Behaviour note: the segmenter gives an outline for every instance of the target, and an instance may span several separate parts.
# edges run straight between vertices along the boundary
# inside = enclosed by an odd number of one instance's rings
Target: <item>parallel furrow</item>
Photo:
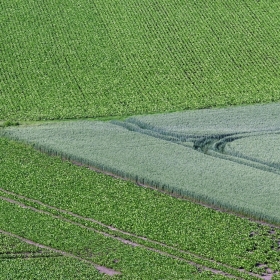
[[[88,260],[75,255],[65,251],[50,247],[33,241],[12,233],[10,232],[5,231],[1,229],[0,228],[0,233],[9,236],[16,238],[28,244],[33,245],[40,248],[49,250],[53,252],[57,253],[64,256],[71,257],[78,260],[82,261],[91,265],[101,272],[111,276],[118,274],[120,274],[120,272],[115,271],[115,270],[104,267],[94,263]]]
[[[204,270],[210,271],[214,273],[236,278],[234,275],[242,275],[243,271],[237,269],[228,265],[217,262],[198,255],[185,250],[182,250],[155,240],[133,234],[105,224],[92,218],[82,216],[66,210],[61,209],[45,204],[38,200],[32,199],[0,188],[0,191],[8,196],[12,196],[13,199],[8,197],[0,196],[0,199],[27,209],[43,214],[45,214],[77,226],[81,228],[89,230],[102,235],[119,241],[125,244],[135,247],[140,247],[174,259],[180,260]],[[82,224],[83,220],[102,227],[102,230]],[[244,273],[261,279],[261,276],[247,271]],[[208,267],[203,264],[204,263],[213,264],[214,268]],[[222,268],[232,271],[233,275],[223,271]],[[55,214],[51,213],[52,210],[60,213],[63,215]],[[26,202],[32,202],[32,206],[26,204]],[[71,220],[71,218],[77,219],[81,222]],[[44,210],[40,209],[40,205]],[[67,214],[67,218],[63,216]],[[33,207],[34,205],[38,208]]]

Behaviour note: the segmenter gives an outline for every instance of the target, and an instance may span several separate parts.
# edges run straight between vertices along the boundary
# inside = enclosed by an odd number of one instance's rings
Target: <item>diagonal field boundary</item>
[[[216,274],[220,274],[229,277],[243,279],[235,276],[236,275],[249,275],[261,279],[268,279],[254,273],[238,269],[225,264],[214,261],[185,250],[181,250],[172,246],[144,237],[135,235],[135,234],[127,232],[105,224],[91,218],[84,217],[74,213],[45,204],[38,200],[32,199],[0,188],[0,191],[14,197],[14,198],[23,200],[40,205],[50,210],[54,210],[61,213],[66,214],[70,217],[84,221],[89,221],[105,228],[101,231],[91,227],[86,226],[82,224],[59,215],[55,215],[45,210],[41,210],[32,206],[27,205],[22,202],[6,197],[0,196],[1,199],[28,209],[37,212],[52,216],[54,218],[59,219],[72,224],[95,232],[104,236],[112,238],[128,245],[136,247],[136,246],[141,247],[147,250],[153,251],[166,256],[186,262],[201,269],[210,271]],[[232,274],[223,271],[223,267],[225,271],[230,270]],[[203,262],[208,262],[209,267],[206,266]],[[165,251],[161,250],[165,248]]]
[[[225,133],[219,133],[211,135],[204,136],[191,133],[174,133],[174,132],[162,129],[160,130],[152,126],[133,119],[128,119],[125,121],[111,121],[112,124],[119,126],[128,130],[129,131],[134,131],[143,134],[190,148],[186,143],[186,141],[192,142],[192,148],[201,152],[207,155],[212,156],[241,164],[255,168],[261,170],[274,173],[280,175],[280,171],[279,168],[275,168],[274,166],[262,161],[254,158],[246,157],[240,155],[236,156],[225,152],[224,151],[226,144],[241,138],[261,135],[266,134],[280,134],[279,128],[271,129],[263,129],[247,132]]]

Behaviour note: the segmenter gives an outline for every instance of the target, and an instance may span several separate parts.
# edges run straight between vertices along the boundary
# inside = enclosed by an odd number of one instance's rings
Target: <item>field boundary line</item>
[[[218,206],[209,202],[204,199],[199,200],[191,195],[186,195],[161,189],[160,187],[156,187],[151,185],[141,183],[137,178],[130,178],[123,176],[119,175],[113,171],[108,171],[87,163],[67,157],[65,153],[59,154],[45,151],[39,147],[32,146],[32,143],[28,142],[5,135],[4,137],[7,139],[22,143],[33,148],[43,154],[45,154],[51,157],[55,157],[59,158],[63,161],[65,161],[77,166],[87,168],[87,169],[119,179],[131,182],[137,185],[145,188],[154,190],[159,192],[182,200],[191,202],[216,211],[230,214],[241,218],[246,219],[259,224],[264,225],[275,228],[280,228],[280,223],[277,221],[270,220],[259,217],[255,217],[244,211],[240,212],[234,210],[225,206]],[[192,148],[186,146],[179,143],[176,144],[181,145],[192,150]],[[206,154],[213,157],[218,157],[214,155]],[[167,143],[171,141],[166,140]],[[225,159],[231,161],[233,160]]]
[[[280,229],[280,225],[279,223],[275,224],[266,220],[263,220],[249,216],[244,213],[239,213],[224,207],[219,207],[215,205],[204,202],[199,201],[194,198],[178,194],[152,186],[153,185],[144,184],[138,181],[123,177],[114,173],[100,169],[94,166],[83,163],[63,157],[60,158],[64,161],[65,161],[69,162],[76,166],[83,167],[98,173],[104,174],[116,179],[120,179],[126,181],[131,182],[139,186],[144,188],[153,190],[172,197],[182,200],[194,203],[207,208],[210,209],[220,212],[225,213],[236,216],[243,219],[246,219],[254,223]],[[40,151],[43,153],[45,152]]]
[[[38,243],[15,234],[10,232],[5,231],[1,229],[0,228],[0,233],[8,236],[16,238],[26,243],[40,248],[49,250],[67,257],[71,257],[89,264],[93,266],[100,272],[108,275],[111,276],[118,274],[122,274],[121,273],[112,269],[101,266],[90,261],[86,259],[84,259],[80,257],[65,251],[54,248]]]
[[[7,201],[7,202],[15,204],[27,209],[40,213],[45,214],[72,224],[95,232],[102,235],[119,241],[127,245],[135,247],[139,247],[176,259],[186,262],[192,265],[212,272],[216,274],[221,274],[229,277],[231,276],[238,279],[242,279],[221,270],[215,269],[205,265],[200,264],[182,257],[151,247],[142,244],[135,241],[131,241],[111,234],[107,232],[98,230],[73,221],[61,216],[53,214],[47,211],[41,210],[31,206],[28,206],[18,201],[8,198],[0,196],[0,199]],[[242,271],[237,268],[232,267],[228,265],[212,260],[206,258],[188,251],[179,249],[157,241],[120,230],[111,226],[108,226],[100,222],[93,219],[84,217],[52,206],[49,206],[39,201],[32,199],[26,197],[21,195],[17,195],[21,198],[34,202],[35,201],[44,206],[64,213],[77,218],[99,224],[114,232],[118,232],[123,234],[129,236],[169,249],[179,252],[198,259],[212,263],[215,265],[221,266],[227,269],[231,269],[237,273],[242,273],[253,276],[259,278],[262,276],[248,271]],[[7,193],[17,196],[16,194],[4,190]],[[1,187],[0,191],[3,191]]]
[[[97,168],[97,167],[80,162],[74,160],[68,159],[62,156],[61,158],[64,162],[65,161],[69,162],[76,166],[86,168],[92,171],[99,173],[104,174],[116,179],[120,179],[126,181],[131,182],[135,184],[140,187],[153,190],[172,197],[185,201],[191,202],[207,208],[210,209],[220,212],[225,213],[236,216],[243,219],[246,219],[254,223],[280,229],[280,224],[274,224],[270,222],[252,217],[243,213],[239,213],[235,212],[234,211],[227,208],[221,207],[211,204],[207,204],[206,202],[202,202],[195,199],[191,197],[189,197],[174,193],[146,184],[141,183],[141,182],[123,177],[114,173]],[[53,155],[47,154],[51,157]],[[46,154],[45,152],[41,151],[41,152]]]

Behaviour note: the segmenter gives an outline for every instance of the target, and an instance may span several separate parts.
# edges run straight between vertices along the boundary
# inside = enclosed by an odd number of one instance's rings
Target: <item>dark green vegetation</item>
[[[247,215],[253,218],[280,224],[280,205],[279,188],[279,178],[280,172],[279,165],[280,155],[275,149],[279,143],[280,103],[262,105],[255,105],[217,109],[194,110],[184,112],[131,117],[124,121],[101,122],[91,121],[78,121],[60,122],[43,125],[3,129],[7,136],[33,144],[36,148],[49,154],[59,155],[72,161],[82,163],[136,182],[158,188],[168,192],[194,199],[198,201]],[[235,142],[245,144],[235,149]]]
[[[137,186],[128,182],[91,171],[84,167],[75,166],[56,157],[49,157],[21,144],[3,139],[0,143],[0,181],[1,213],[6,213],[0,217],[1,230],[21,236],[46,246],[64,251],[123,273],[112,277],[127,279],[207,279],[224,279],[221,274],[213,274],[205,268],[214,269],[247,279],[258,279],[250,271],[256,274],[279,271],[280,254],[279,247],[280,230],[275,228],[254,223],[227,213],[218,212],[190,202],[174,198],[156,191]],[[132,246],[128,244],[124,244],[124,240],[133,242]],[[203,266],[195,269],[195,264]],[[9,265],[5,260],[5,266]]]
[[[189,108],[197,108],[259,102],[270,102],[280,99],[279,44],[280,3],[276,1],[259,1],[245,0],[229,1],[141,0],[90,1],[86,0],[49,1],[25,0],[17,1],[2,1],[0,5],[0,57],[1,61],[0,76],[0,120],[30,120],[76,118],[137,114],[144,113],[183,110]]]

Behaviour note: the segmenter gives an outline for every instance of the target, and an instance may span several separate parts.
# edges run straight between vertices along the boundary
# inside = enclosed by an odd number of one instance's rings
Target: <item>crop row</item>
[[[51,158],[21,144],[1,139],[1,179],[1,188],[31,198],[36,199],[48,205],[74,213],[81,216],[91,218],[121,230],[159,242],[221,263],[229,265],[238,269],[242,267],[249,271],[257,273],[264,272],[264,268],[257,265],[264,264],[276,271],[279,269],[278,264],[279,256],[278,245],[279,233],[277,229],[273,230],[269,227],[259,225],[229,214],[218,212],[189,202],[176,199],[145,188],[137,187],[131,183],[93,172],[84,168],[74,166],[55,157]]]
[[[181,0],[148,1],[120,0],[113,4],[109,1],[100,0],[90,3],[85,0],[78,1],[70,0],[62,6],[58,0],[51,0],[46,3],[20,1],[1,3],[0,82],[1,87],[0,104],[0,120],[28,120],[74,118],[138,114],[143,113],[168,111],[246,103],[265,102],[279,100],[279,75],[278,66],[280,55],[277,45],[280,37],[277,31],[279,3],[242,1],[240,0],[229,3],[197,1],[192,3]]]

